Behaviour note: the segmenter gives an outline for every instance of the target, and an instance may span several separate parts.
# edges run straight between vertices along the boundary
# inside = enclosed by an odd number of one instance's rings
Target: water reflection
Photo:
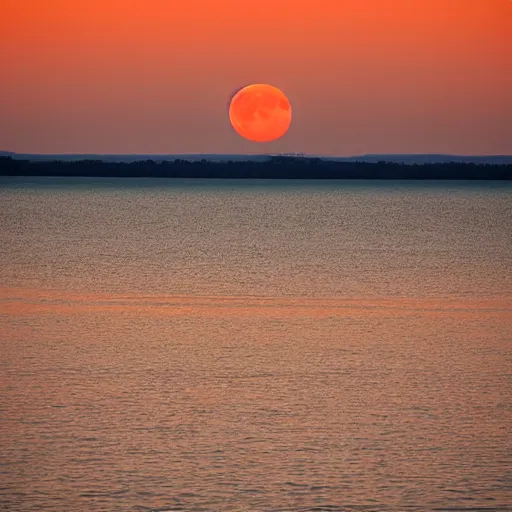
[[[1,190],[0,257],[0,509],[12,511],[111,510],[344,511],[508,510],[511,502],[511,437],[512,299],[510,293],[510,195],[496,188],[362,187],[232,187],[183,186],[170,189],[68,186]]]

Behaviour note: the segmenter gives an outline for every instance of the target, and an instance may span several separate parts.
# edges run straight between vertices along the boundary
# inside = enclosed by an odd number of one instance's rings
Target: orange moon
[[[267,142],[275,140],[281,137],[287,132],[291,122],[291,106],[289,100],[281,90],[276,87],[266,84],[253,84],[242,88],[232,97],[229,108],[229,115],[230,123],[238,134],[247,139],[258,142]]]

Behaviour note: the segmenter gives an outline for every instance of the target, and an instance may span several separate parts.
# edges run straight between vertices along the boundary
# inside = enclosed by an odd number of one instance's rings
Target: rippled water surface
[[[427,511],[512,510],[512,351],[512,189],[503,185],[316,182],[50,179],[0,179],[0,511]]]

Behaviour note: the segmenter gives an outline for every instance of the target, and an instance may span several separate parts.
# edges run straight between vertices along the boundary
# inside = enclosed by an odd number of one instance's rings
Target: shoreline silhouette
[[[410,164],[385,161],[372,162],[356,161],[340,161],[317,158],[289,156],[269,156],[267,160],[227,161],[211,161],[204,159],[193,161],[178,159],[173,161],[139,160],[130,162],[108,161],[94,159],[66,160],[37,160],[15,159],[10,156],[0,157],[0,176],[97,177],[107,177],[140,178],[144,177],[161,178],[260,179],[322,179],[423,180],[512,180],[512,164],[467,163],[455,162]]]

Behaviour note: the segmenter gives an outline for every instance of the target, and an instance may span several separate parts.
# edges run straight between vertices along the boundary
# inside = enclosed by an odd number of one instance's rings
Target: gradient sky
[[[259,153],[292,152],[345,156],[366,153],[512,154],[512,0],[41,0],[0,0],[0,150],[36,153]],[[266,82],[281,88],[292,102],[293,118],[289,132],[280,140],[269,143],[251,143],[235,133],[228,120],[227,107],[231,95],[242,86],[255,82]]]

